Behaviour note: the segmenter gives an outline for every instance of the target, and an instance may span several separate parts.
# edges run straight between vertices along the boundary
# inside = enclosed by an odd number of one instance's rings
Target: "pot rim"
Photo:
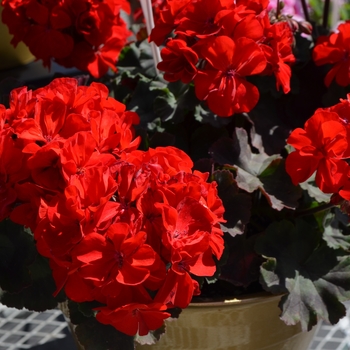
[[[205,306],[208,307],[228,306],[233,307],[237,306],[244,305],[259,303],[269,302],[276,299],[277,300],[281,298],[284,294],[279,294],[277,295],[266,292],[259,292],[257,293],[244,295],[226,299],[227,298],[214,299],[210,299],[197,302],[191,302],[188,307],[196,308]]]

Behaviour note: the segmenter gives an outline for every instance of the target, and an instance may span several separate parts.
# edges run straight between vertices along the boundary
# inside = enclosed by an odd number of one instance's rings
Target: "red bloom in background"
[[[218,34],[221,28],[214,20],[217,13],[221,10],[227,9],[225,5],[224,7],[221,0],[200,0],[194,2],[192,1],[187,5],[181,13],[181,16],[178,17],[179,23],[176,28],[175,33],[178,34],[182,34],[186,36],[195,36],[199,38],[203,38],[217,34]]]
[[[59,11],[59,6],[48,7],[36,1],[30,1],[27,6],[23,6],[26,16],[31,19],[32,24],[29,27],[23,38],[23,40],[30,49],[34,56],[42,59],[44,66],[50,67],[50,61],[52,57],[59,58],[65,57],[71,54],[74,46],[74,39],[62,30],[72,25],[71,17],[66,13],[62,11]]]
[[[290,79],[292,74],[290,64],[295,63],[295,57],[292,52],[292,45],[294,38],[289,25],[285,22],[278,22],[266,28],[265,33],[266,38],[263,45],[261,47],[265,54],[267,61],[267,65],[264,73],[268,75],[274,74],[276,78],[276,87],[278,91],[282,87],[284,93],[287,94],[290,90]]]
[[[222,30],[219,34],[228,36],[235,40],[241,37],[244,37],[252,39],[257,42],[263,38],[264,34],[264,22],[259,14],[247,9],[244,5],[229,9],[218,12],[215,18],[215,22],[219,24]]]
[[[115,64],[122,49],[125,45],[130,35],[125,23],[120,16],[120,10],[129,11],[131,6],[124,0],[116,1],[66,0],[67,1],[41,2],[37,1],[3,2],[4,9],[2,17],[3,21],[9,28],[10,33],[14,35],[12,42],[15,45],[22,40],[37,59],[42,59],[44,66],[50,67],[51,59],[66,67],[73,67],[90,72],[96,78],[100,77],[106,73],[109,68],[116,70]]]
[[[327,74],[325,78],[325,85],[328,87],[334,79],[341,86],[346,86],[350,84],[350,21],[339,24],[337,33],[333,33],[328,37],[320,36],[313,51],[313,59],[316,65],[332,64],[333,66]]]
[[[259,92],[257,87],[247,81],[246,77],[252,75],[274,75],[276,79],[276,87],[278,91],[282,87],[284,93],[288,93],[290,89],[291,70],[290,65],[294,63],[295,58],[292,52],[293,34],[287,22],[278,22],[270,24],[269,15],[267,10],[268,0],[255,1],[209,0],[190,1],[186,0],[168,0],[162,10],[150,37],[158,46],[162,44],[167,36],[171,37],[162,51],[162,60],[157,67],[164,72],[164,78],[169,81],[182,80],[185,84],[194,81],[196,95],[198,99],[206,101],[210,110],[221,117],[228,117],[236,113],[250,112],[255,106],[259,98]]]
[[[343,158],[348,154],[349,150],[347,131],[343,124],[336,113],[318,110],[305,124],[304,129],[299,128],[295,129],[286,141],[297,150],[293,152],[287,157],[286,164],[286,169],[295,185],[305,181],[316,171],[316,183],[323,192],[328,193],[337,192],[344,185],[349,167],[347,163]]]
[[[347,98],[345,99],[340,99],[339,103],[335,105],[325,109],[326,110],[328,111],[337,113],[339,117],[339,119],[347,129],[348,130],[349,138],[350,136],[350,94],[347,94]],[[345,156],[349,158],[350,155]]]
[[[197,72],[196,64],[198,63],[198,55],[188,46],[184,40],[174,39],[175,40],[170,40],[166,43],[166,47],[162,49],[161,54],[163,60],[158,64],[157,68],[165,72],[163,77],[170,82],[180,80],[185,84],[191,82],[195,76]]]
[[[199,70],[195,80],[195,88],[196,96],[201,100],[206,100],[210,109],[220,116],[227,117],[238,112],[249,112],[256,104],[259,97],[259,91],[254,85],[246,81],[245,77],[250,75],[257,74],[263,71],[266,65],[266,60],[264,55],[259,46],[253,40],[246,38],[240,38],[235,42],[231,38],[224,36],[219,36],[206,46],[202,47],[201,52],[202,56],[208,61],[203,70]]]
[[[152,30],[150,37],[150,41],[154,41],[157,45],[161,45],[172,30],[178,25],[179,21],[178,17],[181,13],[186,7],[187,5],[191,3],[191,0],[181,0],[169,1],[167,0],[167,4],[160,12],[160,14],[155,26]]]

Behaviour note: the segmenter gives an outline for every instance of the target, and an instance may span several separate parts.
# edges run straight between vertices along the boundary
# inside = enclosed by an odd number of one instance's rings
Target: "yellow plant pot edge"
[[[1,22],[3,8],[0,4],[0,39],[1,37],[0,44],[0,70],[7,69],[20,65],[27,64],[34,60],[34,56],[31,53],[26,45],[20,42],[15,49],[10,43],[13,36],[9,34],[7,26]]]

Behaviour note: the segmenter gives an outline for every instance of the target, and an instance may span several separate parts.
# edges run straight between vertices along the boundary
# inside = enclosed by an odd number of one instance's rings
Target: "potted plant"
[[[304,19],[295,19],[282,12],[282,4],[269,8],[268,1],[188,0],[152,1],[156,23],[149,40],[162,47],[160,62],[155,65],[156,49],[149,44],[146,28],[151,29],[151,1],[142,1],[145,23],[137,3],[131,2],[134,35],[133,42],[126,45],[126,24],[121,24],[120,9],[129,10],[128,2],[90,0],[50,2],[4,0],[4,21],[13,26],[14,34],[32,44],[47,66],[51,59],[68,66],[76,65],[93,76],[87,85],[85,77],[56,79],[46,86],[33,89],[22,87],[12,91],[7,105],[0,105],[1,202],[0,263],[1,303],[40,311],[60,305],[66,309],[81,346],[87,349],[133,349],[136,344],[164,349],[185,348],[178,333],[166,344],[172,331],[198,303],[218,301],[247,299],[237,316],[227,316],[221,303],[219,316],[206,316],[197,310],[191,321],[204,328],[204,319],[218,319],[226,333],[226,349],[236,349],[230,336],[244,339],[243,327],[233,332],[226,324],[239,325],[244,322],[246,305],[253,304],[253,329],[261,334],[268,333],[257,320],[265,314],[262,304],[270,308],[277,323],[289,325],[290,348],[299,349],[307,345],[293,336],[301,330],[310,331],[321,318],[333,324],[346,314],[343,302],[350,298],[350,271],[348,213],[348,170],[349,70],[348,40],[350,21],[339,24],[338,31],[328,35],[327,17],[329,1],[325,3],[325,23],[321,26],[311,21],[304,1]],[[62,38],[65,56],[59,44],[48,51],[37,44],[42,35],[47,43],[54,37]],[[9,20],[14,13],[16,19],[28,19],[23,32]],[[189,349],[194,349],[193,339],[203,336],[188,333]],[[274,295],[258,303],[262,291]],[[118,42],[111,53],[106,41]],[[37,27],[49,25],[49,32]],[[273,346],[282,346],[276,338]],[[115,73],[107,73],[109,66]]]

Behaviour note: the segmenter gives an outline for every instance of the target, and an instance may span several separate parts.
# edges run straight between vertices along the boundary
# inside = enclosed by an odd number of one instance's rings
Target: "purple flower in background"
[[[293,15],[294,18],[298,20],[304,19],[303,9],[302,8],[301,1],[299,0],[284,0],[284,7],[281,12],[286,15]],[[270,0],[270,2],[268,6],[268,10],[276,9],[277,4],[277,0]]]

